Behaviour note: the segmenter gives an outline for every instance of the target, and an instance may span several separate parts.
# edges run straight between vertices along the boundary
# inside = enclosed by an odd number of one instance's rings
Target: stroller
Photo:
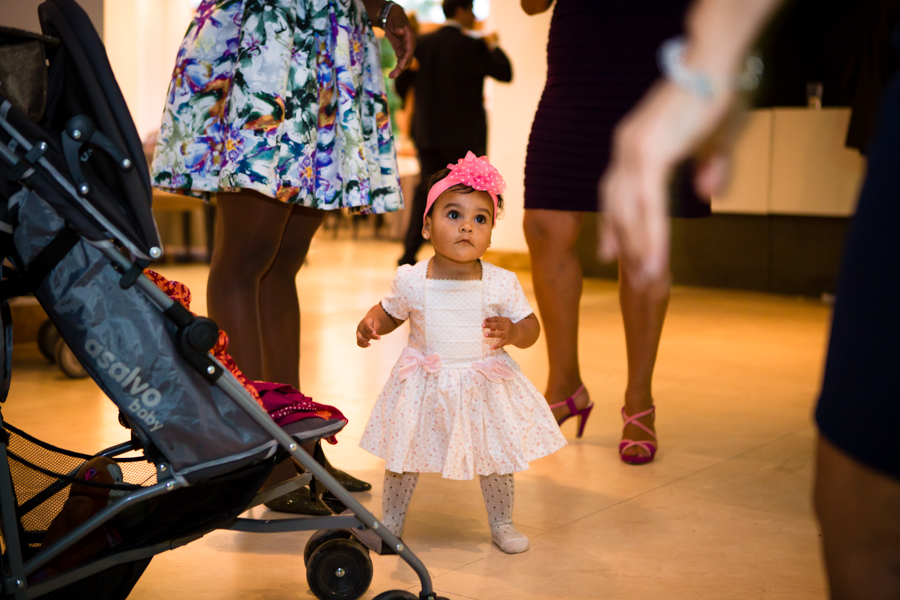
[[[47,0],[38,9],[44,35],[0,28],[0,248],[3,261],[0,293],[0,403],[6,400],[10,385],[12,341],[7,299],[32,292],[85,369],[120,410],[121,419],[130,427],[131,439],[90,456],[49,445],[0,419],[0,522],[2,529],[1,598],[126,598],[154,555],[187,544],[218,528],[257,533],[320,530],[308,540],[304,554],[310,590],[319,598],[355,600],[367,591],[374,572],[368,549],[359,536],[379,540],[411,566],[422,581],[420,595],[398,590],[381,593],[377,600],[436,599],[430,577],[422,562],[347,492],[300,444],[334,435],[346,421],[311,417],[280,427],[231,373],[209,353],[218,339],[218,327],[208,319],[195,316],[157,287],[142,271],[163,253],[152,214],[149,174],[136,131],[96,31],[75,0]],[[337,516],[260,520],[239,517],[246,510],[308,484],[313,478],[349,509]],[[66,505],[86,498],[95,511],[69,528],[56,527]],[[293,459],[307,472],[261,489],[277,465]],[[71,561],[79,552],[87,559]]]

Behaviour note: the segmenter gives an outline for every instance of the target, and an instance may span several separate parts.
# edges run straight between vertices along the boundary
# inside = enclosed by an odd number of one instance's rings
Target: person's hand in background
[[[415,37],[404,9],[399,5],[394,5],[389,14],[384,29],[385,35],[391,44],[397,57],[397,66],[389,73],[389,78],[395,78],[410,65],[414,57],[415,43]]]

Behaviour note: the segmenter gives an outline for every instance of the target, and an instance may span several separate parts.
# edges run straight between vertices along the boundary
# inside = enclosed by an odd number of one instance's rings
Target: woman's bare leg
[[[545,396],[549,404],[561,402],[576,392],[582,384],[578,358],[578,340],[579,306],[582,290],[582,270],[575,248],[584,217],[582,212],[535,209],[526,209],[523,225],[530,253],[534,287],[548,348],[549,374]],[[584,391],[574,399],[580,409],[590,402],[589,395]],[[559,418],[568,414],[569,410],[563,407],[554,411],[554,417]]]
[[[582,271],[575,247],[583,220],[582,212],[527,209],[525,213],[524,228],[531,256],[534,285],[548,346],[549,374],[546,396],[550,404],[563,401],[582,385],[577,352],[578,342],[579,304],[582,291]],[[625,395],[626,412],[630,415],[648,408],[652,405],[651,381],[669,298],[669,283],[668,279],[649,290],[637,291],[622,273],[620,279],[620,303],[624,321],[628,364],[628,382]],[[635,440],[653,439],[636,425],[629,425],[622,437]],[[578,408],[588,405],[590,396],[583,394],[575,398]],[[624,452],[631,455],[645,453],[641,448],[633,447]],[[568,413],[565,407],[554,412],[557,419]],[[653,429],[653,416],[640,420]]]
[[[268,381],[289,384],[300,391],[300,325],[301,319],[296,277],[305,260],[313,237],[324,220],[325,211],[295,206],[286,224],[277,255],[262,280],[259,292],[259,327],[261,334],[264,378]],[[325,466],[349,491],[362,491],[372,488],[369,484],[359,480],[335,468],[326,458]],[[310,454],[314,453],[315,442],[308,442],[302,446]]]
[[[624,322],[628,368],[628,380],[625,395],[625,411],[629,416],[650,408],[653,404],[651,383],[669,299],[670,287],[670,277],[656,283],[649,288],[638,290],[630,282],[626,273],[620,268],[619,299]],[[630,424],[623,430],[623,439],[652,441],[654,438],[634,424]],[[625,455],[648,456],[647,451],[637,446],[632,446],[624,451]],[[640,419],[640,422],[654,431],[654,414]]]
[[[856,461],[820,435],[818,440],[815,491],[815,506],[822,532],[822,547],[830,588],[830,597],[835,600],[884,600],[900,598],[900,481]]]
[[[291,214],[290,206],[252,191],[217,194],[217,232],[208,281],[207,300],[209,316],[229,335],[229,351],[238,366],[250,380],[260,380],[264,378],[262,340],[259,324],[259,297],[260,283],[276,257],[285,227]]]
[[[299,309],[295,277],[305,258],[312,237],[322,221],[323,212],[289,205],[255,192],[246,191],[217,194],[217,236],[209,274],[207,303],[210,317],[229,335],[229,352],[242,372],[251,380],[267,380],[290,384],[299,389]],[[318,502],[301,491],[295,501],[298,511],[308,514]],[[304,444],[305,451],[312,453],[316,442]],[[285,320],[292,320],[293,326],[285,326]]]
[[[294,207],[287,222],[277,255],[262,279],[259,290],[259,327],[261,335],[264,380],[288,384],[300,390],[300,309],[296,279],[297,275],[305,260],[313,237],[324,220],[325,211],[301,207]]]

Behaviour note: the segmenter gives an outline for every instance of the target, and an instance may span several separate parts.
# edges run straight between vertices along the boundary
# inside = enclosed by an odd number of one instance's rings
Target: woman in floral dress
[[[202,0],[178,52],[152,166],[153,184],[163,190],[202,197],[217,196],[216,240],[208,283],[209,315],[231,336],[231,353],[249,379],[287,383],[300,390],[299,363],[300,312],[295,279],[326,210],[348,208],[369,214],[400,210],[402,203],[396,159],[377,42],[371,24],[382,26],[399,59],[392,78],[410,63],[414,44],[407,18],[399,4],[388,7],[384,0]],[[366,484],[337,471],[347,488],[368,489]]]

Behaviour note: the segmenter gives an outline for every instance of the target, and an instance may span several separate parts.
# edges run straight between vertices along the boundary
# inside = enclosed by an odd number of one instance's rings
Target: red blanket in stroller
[[[232,357],[227,353],[228,337],[226,331],[220,330],[217,343],[211,351],[213,355],[226,369],[231,372],[244,387],[279,425],[283,426],[296,421],[309,418],[335,419],[348,420],[337,408],[317,403],[288,384],[256,381],[249,380],[237,366]],[[143,273],[171,298],[190,310],[191,292],[187,286],[179,282],[171,281],[154,271],[147,269]],[[337,439],[333,436],[326,440],[333,444],[337,443]]]

